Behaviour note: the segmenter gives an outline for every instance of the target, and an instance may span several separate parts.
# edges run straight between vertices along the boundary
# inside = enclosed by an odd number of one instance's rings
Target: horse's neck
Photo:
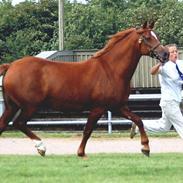
[[[108,54],[104,55],[102,59],[103,65],[107,65],[104,67],[107,68],[111,70],[111,73],[114,73],[120,75],[121,77],[125,77],[130,80],[136,68],[138,63],[141,56],[138,51],[136,45],[130,45],[124,48],[122,45],[123,51],[122,49],[117,52],[115,50],[111,49],[109,53],[108,51]],[[120,44],[119,47],[120,49]]]

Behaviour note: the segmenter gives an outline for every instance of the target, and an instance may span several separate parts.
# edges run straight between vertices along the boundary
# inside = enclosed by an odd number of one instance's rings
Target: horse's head
[[[137,30],[138,36],[139,34],[139,41],[138,41],[140,49],[142,55],[148,55],[159,60],[159,61],[163,63],[167,61],[168,61],[169,53],[167,48],[160,44],[160,42],[157,37],[155,33],[152,30],[154,26],[154,22],[153,22],[149,24],[146,21],[141,28]]]

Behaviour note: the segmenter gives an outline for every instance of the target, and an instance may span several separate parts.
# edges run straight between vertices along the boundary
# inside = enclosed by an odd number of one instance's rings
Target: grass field
[[[140,154],[93,154],[89,156],[89,159],[85,160],[72,155],[56,156],[48,156],[44,158],[37,156],[9,156],[5,155],[0,157],[0,165],[1,169],[0,174],[1,183],[146,183],[183,183],[183,154],[155,154],[148,158]]]

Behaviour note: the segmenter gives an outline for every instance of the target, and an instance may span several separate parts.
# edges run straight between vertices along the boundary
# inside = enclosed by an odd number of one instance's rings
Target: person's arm
[[[153,75],[157,74],[158,72],[159,74],[159,69],[162,64],[160,63],[157,64],[151,68],[150,74],[151,73]]]

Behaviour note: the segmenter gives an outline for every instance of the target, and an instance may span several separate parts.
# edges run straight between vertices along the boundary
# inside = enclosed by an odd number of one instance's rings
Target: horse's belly
[[[87,110],[93,105],[91,104],[90,103],[85,101],[86,102],[82,101],[75,101],[71,99],[72,100],[62,100],[56,99],[54,100],[49,101],[51,102],[47,102],[46,107],[49,108],[50,108],[62,111],[80,111]]]

